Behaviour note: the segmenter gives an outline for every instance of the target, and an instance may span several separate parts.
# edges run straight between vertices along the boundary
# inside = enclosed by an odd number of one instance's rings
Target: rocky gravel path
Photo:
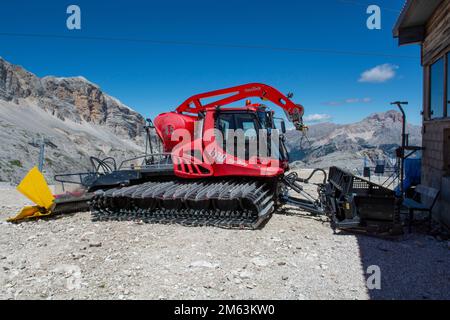
[[[393,241],[349,234],[334,234],[326,219],[313,217],[292,208],[286,208],[283,214],[274,215],[262,230],[254,231],[227,230],[208,227],[194,228],[175,225],[155,225],[132,222],[92,222],[89,213],[80,213],[55,219],[16,224],[4,223],[8,216],[13,214],[27,201],[12,188],[2,185],[0,189],[0,284],[0,299],[239,299],[450,299],[450,253],[447,241],[439,241],[426,235],[412,234]],[[372,265],[380,266],[381,273],[381,290],[368,290],[366,284],[367,268]]]

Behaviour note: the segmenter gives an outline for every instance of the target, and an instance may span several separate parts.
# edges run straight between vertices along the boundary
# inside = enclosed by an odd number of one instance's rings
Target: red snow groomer
[[[175,111],[161,114],[154,119],[154,128],[162,143],[164,153],[145,155],[144,165],[130,167],[128,171],[122,167],[113,181],[118,187],[105,190],[104,186],[111,183],[111,174],[100,177],[90,188],[99,188],[91,203],[91,209],[98,219],[136,216],[149,221],[245,228],[256,228],[271,215],[278,203],[283,190],[285,174],[289,169],[289,160],[283,138],[286,128],[283,120],[275,117],[274,113],[263,102],[270,101],[285,111],[287,119],[299,130],[304,130],[302,119],[304,111],[302,106],[291,101],[291,95],[286,96],[267,84],[252,83],[225,89],[194,95],[181,104]],[[245,101],[245,105],[235,107],[229,105],[239,101]],[[263,103],[252,103],[249,98],[260,98]],[[118,181],[120,176],[124,177],[123,181]]]

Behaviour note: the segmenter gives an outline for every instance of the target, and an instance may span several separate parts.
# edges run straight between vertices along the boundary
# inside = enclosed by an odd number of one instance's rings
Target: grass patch
[[[9,164],[12,166],[23,167],[21,162],[18,160],[12,160],[8,162],[10,163]]]

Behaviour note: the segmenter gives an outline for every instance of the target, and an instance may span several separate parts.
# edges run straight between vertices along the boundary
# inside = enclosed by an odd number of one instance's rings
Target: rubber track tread
[[[147,182],[139,185],[97,191],[89,204],[93,219],[97,221],[118,220],[132,220],[150,223],[175,223],[190,226],[212,226],[224,228],[251,229],[257,229],[269,218],[274,208],[274,194],[268,182],[237,179],[228,179],[217,181],[210,181],[206,180],[194,181],[177,180],[160,182],[156,181]]]

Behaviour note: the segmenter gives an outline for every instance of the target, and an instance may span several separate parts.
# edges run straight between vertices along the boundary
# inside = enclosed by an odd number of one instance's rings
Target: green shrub
[[[12,160],[10,161],[9,162],[11,166],[23,167],[21,162],[18,160]]]

